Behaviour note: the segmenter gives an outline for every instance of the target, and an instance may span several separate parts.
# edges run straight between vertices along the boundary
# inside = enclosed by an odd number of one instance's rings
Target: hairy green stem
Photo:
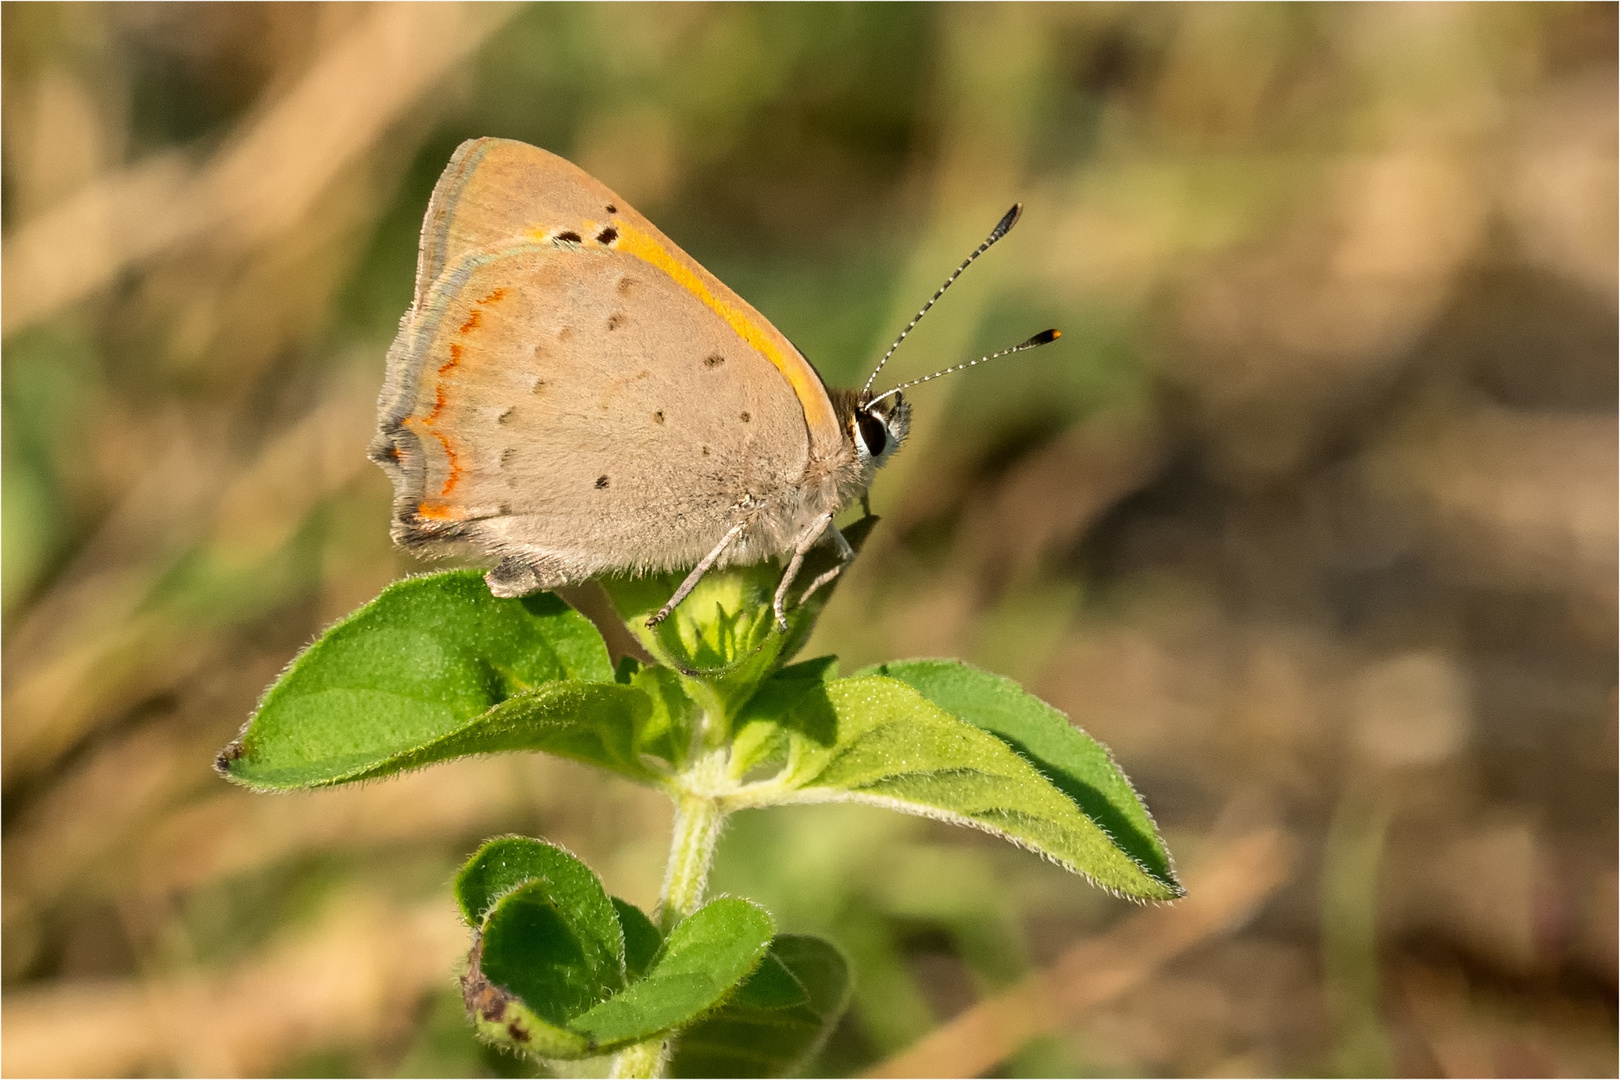
[[[671,846],[660,897],[660,918],[665,934],[680,920],[696,910],[702,902],[715,849],[723,824],[724,814],[717,799],[710,795],[687,793],[677,799]]]
[[[704,790],[715,777],[724,773],[725,754],[711,754],[698,758],[683,777],[690,785],[677,797],[671,844],[658,911],[662,931],[667,935],[679,921],[693,913],[702,903],[715,849],[726,817],[718,798]],[[615,1056],[611,1076],[618,1078],[655,1078],[663,1075],[673,1047],[671,1039],[653,1039],[630,1046]]]
[[[610,1074],[612,1078],[638,1079],[659,1077],[663,1075],[668,1061],[669,1041],[664,1039],[652,1039],[631,1046],[615,1055]]]

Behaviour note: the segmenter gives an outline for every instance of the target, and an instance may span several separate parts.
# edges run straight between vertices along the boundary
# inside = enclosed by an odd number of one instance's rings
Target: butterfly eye
[[[856,414],[860,438],[870,457],[875,458],[881,456],[887,446],[887,435],[884,423],[864,410]]]

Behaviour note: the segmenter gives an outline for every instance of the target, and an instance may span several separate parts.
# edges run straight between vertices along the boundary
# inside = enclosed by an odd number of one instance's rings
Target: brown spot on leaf
[[[218,753],[214,764],[215,770],[222,775],[228,773],[229,767],[233,762],[241,758],[245,752],[244,746],[239,742],[233,742]]]
[[[470,969],[461,979],[464,1002],[468,1010],[488,1022],[499,1023],[504,1017],[510,995],[487,979],[481,971],[481,956],[482,946],[481,941],[473,947],[470,956]]]
[[[515,1022],[508,1023],[507,1032],[515,1041],[527,1043],[530,1039],[530,1035],[521,1027]]]

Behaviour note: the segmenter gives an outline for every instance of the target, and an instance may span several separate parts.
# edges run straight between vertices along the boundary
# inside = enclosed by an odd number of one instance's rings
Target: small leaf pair
[[[813,1051],[845,1004],[848,971],[836,949],[813,938],[773,938],[773,921],[762,908],[743,899],[724,897],[711,901],[674,926],[666,938],[639,908],[607,895],[593,872],[562,849],[530,839],[509,837],[488,841],[458,874],[455,891],[463,916],[475,932],[469,970],[462,980],[466,1002],[480,1033],[490,1040],[541,1058],[574,1059],[615,1052],[637,1042],[665,1037],[702,1019],[675,1065],[709,1073],[725,1054],[746,1054],[750,1030],[769,1029],[768,1052],[783,1069]]]

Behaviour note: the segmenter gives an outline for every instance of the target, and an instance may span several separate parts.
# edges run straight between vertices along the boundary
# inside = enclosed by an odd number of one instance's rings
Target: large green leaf
[[[517,749],[541,749],[576,757],[646,780],[637,745],[637,726],[651,714],[645,693],[615,684],[605,647],[595,627],[552,594],[497,600],[474,571],[455,571],[400,581],[316,639],[269,689],[241,737],[220,755],[218,766],[231,779],[259,789],[306,788],[369,778],[465,754]]]
[[[819,1049],[847,1006],[851,987],[847,961],[836,947],[821,938],[783,934],[773,939],[766,959],[721,1008],[682,1032],[669,1071],[674,1077],[768,1077],[793,1075]]]
[[[675,926],[644,977],[619,994],[575,1018],[569,1026],[599,1045],[619,1045],[644,1039],[688,1023],[714,1007],[763,960],[774,930],[772,919],[762,907],[740,898],[722,897],[707,904]]]
[[[927,659],[884,663],[857,673],[885,675],[906,683],[947,712],[995,735],[1031,763],[1125,851],[1163,884],[1179,889],[1171,858],[1144,803],[1104,746],[1071,723],[1065,714],[1030,694],[1012,680],[950,660]]]
[[[755,771],[765,771],[780,767],[789,748],[789,729],[778,723],[797,702],[801,707],[796,721],[798,734],[828,744],[836,738],[836,719],[829,710],[817,714],[811,707],[813,700],[806,695],[817,684],[837,678],[837,656],[822,656],[780,669],[763,682],[741,710],[735,730],[729,762],[733,775],[740,779]]]
[[[608,683],[554,682],[511,698],[433,738],[416,745],[318,757],[318,749],[282,738],[270,739],[228,764],[230,778],[258,789],[293,789],[325,786],[373,778],[473,754],[537,749],[610,768],[634,779],[652,781],[654,776],[633,752],[636,724],[650,712],[646,696],[636,688]],[[307,716],[314,728],[322,718],[318,713]]]
[[[1110,890],[1145,899],[1172,899],[1182,894],[1179,886],[1156,875],[1119,844],[1069,796],[1003,740],[952,715],[897,678],[866,675],[825,681],[797,680],[798,696],[773,703],[774,720],[748,710],[738,739],[755,738],[746,728],[754,724],[779,724],[787,738],[781,771],[772,779],[747,786],[731,798],[734,807],[810,802],[858,801],[983,829],[1040,853]]]

